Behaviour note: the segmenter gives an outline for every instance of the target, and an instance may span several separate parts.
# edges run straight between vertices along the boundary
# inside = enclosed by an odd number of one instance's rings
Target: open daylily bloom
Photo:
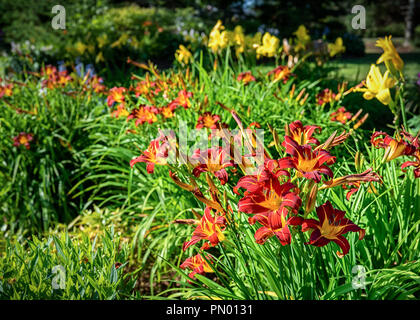
[[[196,129],[206,128],[211,129],[217,129],[219,128],[218,123],[220,120],[220,116],[211,114],[210,112],[206,112],[198,118],[198,122],[196,126]]]
[[[235,27],[233,33],[233,41],[235,45],[235,52],[237,57],[239,57],[239,55],[245,51],[246,44],[246,40],[243,28],[239,25]]]
[[[251,214],[259,214],[263,213],[268,214],[287,208],[296,213],[302,202],[297,193],[293,191],[297,188],[293,183],[288,182],[281,184],[276,176],[266,170],[264,173],[267,176],[262,176],[260,180],[254,176],[250,176],[246,179],[241,179],[238,183],[237,188],[240,187],[247,188],[244,196],[238,203],[238,207],[239,211]]]
[[[384,161],[388,162],[400,156],[405,155],[409,155],[413,154],[416,149],[415,145],[408,142],[404,140],[407,133],[405,132],[401,135],[397,133],[396,138],[391,137],[386,132],[376,131],[371,137],[371,143],[377,148],[385,148]],[[384,138],[381,137],[384,136]]]
[[[233,191],[239,195],[238,191],[241,187],[245,189],[247,193],[253,194],[257,192],[261,192],[263,188],[267,189],[271,189],[273,184],[279,184],[278,177],[283,176],[289,177],[290,175],[288,171],[280,169],[276,160],[266,159],[263,166],[261,166],[255,175],[247,175],[240,178],[237,184],[234,188]]]
[[[189,246],[193,245],[201,240],[206,240],[210,242],[208,243],[206,242],[201,249],[206,250],[211,246],[215,246],[220,242],[224,240],[223,231],[225,227],[226,219],[222,216],[218,216],[216,212],[214,217],[211,212],[212,209],[210,207],[206,207],[204,214],[195,230],[193,232],[191,240],[184,243],[183,248],[184,252]]]
[[[187,92],[186,90],[182,90],[178,92],[178,97],[172,101],[169,105],[169,106],[173,107],[174,106],[176,107],[181,106],[187,109],[191,106],[191,103],[190,98],[194,97],[192,92]]]
[[[283,207],[283,209],[270,214],[259,214],[255,215],[249,219],[249,223],[252,225],[258,222],[263,225],[255,233],[254,237],[257,244],[264,244],[271,236],[276,236],[277,238],[283,246],[291,243],[291,234],[289,229],[289,225],[301,225],[303,221],[303,218],[292,215],[290,218],[286,218],[287,214],[289,213],[287,209]]]
[[[134,90],[136,97],[138,97],[141,95],[147,95],[149,94],[154,95],[158,94],[161,90],[161,89],[157,87],[157,84],[158,83],[145,80],[141,80],[143,81],[138,82]]]
[[[176,60],[182,64],[188,64],[192,59],[192,55],[191,53],[185,46],[181,45],[180,45],[175,54],[175,56]]]
[[[406,169],[405,171],[404,169],[411,166],[415,167],[414,172],[414,174],[416,178],[420,178],[420,145],[419,134],[415,137],[404,131],[400,132],[404,137],[404,138],[410,142],[415,149],[416,150],[412,152],[411,156],[414,156],[415,160],[416,161],[410,161],[404,162],[401,166],[401,167],[405,173]]]
[[[168,105],[161,108],[160,107],[160,112],[164,117],[164,118],[168,119],[169,118],[173,118],[175,115],[174,110],[175,112],[176,106],[174,105]]]
[[[200,254],[198,254],[185,260],[180,266],[181,269],[188,269],[192,270],[192,272],[188,274],[190,278],[195,279],[195,274],[198,274],[203,275],[206,273],[210,273],[214,272],[213,270],[207,262]],[[209,255],[207,255],[206,258],[207,260],[211,260]]]
[[[366,100],[370,100],[376,97],[381,103],[385,105],[389,105],[392,100],[390,90],[395,84],[395,80],[389,77],[389,69],[382,75],[380,71],[379,67],[372,64],[366,80],[363,84],[364,84],[365,88],[357,88],[353,91],[358,92],[364,92],[363,96]]]
[[[126,117],[130,114],[126,109],[123,103],[122,103],[117,106],[117,110],[113,111],[111,115],[116,118],[119,118],[121,116]]]
[[[256,48],[257,59],[261,57],[259,56],[273,57],[275,56],[278,50],[280,41],[276,36],[272,35],[269,34],[271,33],[266,32],[263,37],[262,40],[262,45],[258,45]]]
[[[387,36],[389,37],[379,38],[376,42],[376,46],[381,48],[385,51],[384,52],[378,59],[376,63],[377,64],[379,64],[383,62],[386,64],[390,61],[391,61],[393,65],[398,71],[402,71],[402,70],[404,66],[404,62],[403,61],[396,50],[391,40],[392,36]]]
[[[140,156],[135,158],[130,161],[130,166],[133,167],[136,163],[141,162],[146,162],[146,169],[149,174],[152,174],[154,171],[155,164],[162,165],[166,165],[169,151],[169,144],[165,136],[162,135],[156,139],[151,141],[148,148]]]
[[[284,85],[289,80],[291,76],[295,76],[291,71],[288,66],[279,66],[274,69],[268,72],[267,76],[274,75],[274,81],[283,81]]]
[[[214,174],[220,181],[223,186],[228,180],[228,174],[225,168],[232,166],[234,166],[234,164],[224,149],[220,147],[216,148],[211,148],[202,152],[200,149],[197,149],[192,157],[193,160],[197,160],[199,163],[193,170],[193,174],[198,178],[202,172],[210,172]]]
[[[220,50],[225,48],[228,46],[229,42],[229,36],[227,31],[221,31],[225,28],[222,24],[221,20],[218,20],[216,24],[210,33],[209,38],[208,47],[215,53],[219,52]]]
[[[311,38],[305,26],[304,25],[300,25],[297,30],[294,33],[296,37],[296,42],[295,51],[297,52],[301,50],[305,50],[306,46],[311,40]]]
[[[404,162],[401,166],[401,170],[402,168],[404,172],[405,171],[404,169],[411,166],[415,167],[415,169],[413,171],[416,178],[420,178],[420,148],[416,148],[418,149],[412,154],[415,158],[415,161],[410,161]]]
[[[8,97],[12,96],[13,92],[13,84],[7,84],[3,86],[0,85],[0,98],[2,98],[4,96]],[[0,77],[0,81],[1,83],[1,79]]]
[[[246,85],[247,85],[251,82],[256,81],[255,77],[252,75],[251,71],[246,71],[248,72],[243,72],[238,75],[237,80],[244,83]]]
[[[339,122],[343,124],[346,124],[351,118],[352,120],[352,114],[345,109],[345,107],[341,107],[336,111],[330,114],[330,120],[333,121]]]
[[[110,108],[114,103],[124,103],[125,97],[124,95],[127,90],[126,88],[122,87],[112,87],[114,88],[110,89],[109,94],[107,98],[107,103]]]
[[[305,219],[302,224],[302,232],[312,230],[308,244],[320,247],[324,246],[333,241],[341,248],[342,252],[337,251],[337,255],[341,258],[349,252],[350,245],[346,238],[343,235],[349,232],[359,232],[359,240],[362,240],[365,234],[365,230],[354,224],[351,220],[344,218],[345,212],[340,210],[334,209],[328,200],[326,203],[316,209],[317,214],[319,221],[312,219]]]
[[[312,144],[319,145],[319,141],[312,136],[316,130],[319,134],[321,131],[321,127],[314,125],[308,125],[304,126],[300,120],[296,120],[289,125],[286,124],[285,129],[285,134],[295,141],[298,145],[304,145],[312,143]],[[284,141],[282,145],[285,147],[286,142]]]
[[[340,53],[346,52],[345,51],[345,47],[343,44],[343,39],[340,37],[338,37],[335,42],[336,43],[329,43],[328,46],[329,53],[330,57],[332,57]]]
[[[322,149],[314,150],[308,145],[299,145],[291,138],[285,135],[285,142],[286,152],[292,156],[290,157],[286,157],[278,160],[280,167],[285,168],[295,168],[298,176],[313,180],[317,183],[321,181],[322,174],[326,175],[331,178],[333,177],[333,172],[327,165],[335,163],[336,158],[327,151]]]
[[[23,132],[19,133],[18,136],[12,138],[14,142],[13,145],[14,146],[18,147],[22,145],[26,147],[25,148],[29,150],[30,148],[30,143],[33,139],[33,136],[34,135]]]
[[[156,114],[158,114],[158,110],[155,107],[151,106],[142,105],[137,108],[133,109],[129,116],[127,118],[128,120],[133,119],[135,119],[135,125],[137,126],[146,122],[150,123],[149,124],[153,123],[157,121],[157,117]]]

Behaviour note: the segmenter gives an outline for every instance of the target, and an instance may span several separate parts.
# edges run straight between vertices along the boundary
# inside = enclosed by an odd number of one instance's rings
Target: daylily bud
[[[307,196],[306,200],[305,211],[305,217],[311,212],[312,212],[316,204],[316,199],[318,190],[318,186],[315,182]]]
[[[363,166],[364,161],[364,157],[363,154],[361,154],[358,150],[355,155],[355,166],[357,171],[360,172]]]

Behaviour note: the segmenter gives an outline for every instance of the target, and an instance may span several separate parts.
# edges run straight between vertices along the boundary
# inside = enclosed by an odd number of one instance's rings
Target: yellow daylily
[[[96,38],[98,45],[99,48],[101,48],[105,46],[108,42],[108,38],[107,34],[103,34],[101,35]]]
[[[111,48],[117,47],[120,48],[121,46],[126,44],[129,38],[129,35],[127,33],[123,33],[118,40],[111,44]]]
[[[340,53],[345,52],[345,47],[343,44],[343,39],[340,37],[338,37],[335,42],[336,43],[329,43],[328,46],[330,57],[332,57]]]
[[[296,40],[296,45],[295,50],[298,51],[302,49],[303,51],[306,47],[306,45],[310,42],[311,38],[309,34],[308,35],[308,31],[304,25],[300,25],[297,30],[294,33],[297,39]]]
[[[209,40],[208,47],[215,53],[219,51],[221,49],[223,49],[227,47],[229,43],[229,36],[227,32],[225,31],[220,31],[224,29],[224,27],[220,19],[213,28],[209,36]]]
[[[261,56],[271,57],[275,56],[279,47],[279,40],[276,36],[272,35],[271,35],[267,32],[263,35],[262,41],[262,45],[257,46],[256,51],[257,55],[257,59]]]
[[[381,47],[384,51],[384,52],[379,58],[376,63],[379,64],[383,62],[385,63],[388,69],[390,69],[388,64],[391,61],[393,65],[398,71],[402,71],[402,70],[404,66],[404,62],[403,61],[396,50],[391,40],[392,36],[389,36],[384,38],[380,38],[376,41],[376,45],[377,47]],[[391,70],[392,72],[392,68],[391,66]]]
[[[236,55],[238,56],[245,51],[246,40],[245,39],[245,35],[242,27],[238,25],[238,26],[235,27],[233,35],[233,38],[235,46]]]
[[[87,46],[81,42],[79,41],[75,44],[75,48],[77,52],[81,55],[83,55],[87,48]]]
[[[389,69],[382,75],[379,68],[375,65],[372,64],[366,80],[364,84],[366,88],[358,88],[354,91],[364,92],[363,97],[368,100],[370,100],[376,97],[381,103],[385,105],[389,105],[392,101],[391,94],[389,89],[395,85],[396,81],[389,77]]]
[[[192,55],[191,53],[185,46],[181,45],[180,44],[179,49],[176,50],[175,56],[176,60],[182,64],[188,64],[192,59]]]

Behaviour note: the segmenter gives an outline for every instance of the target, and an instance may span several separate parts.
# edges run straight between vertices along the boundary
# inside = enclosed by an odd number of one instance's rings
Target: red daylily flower
[[[248,188],[244,196],[238,203],[238,207],[239,211],[251,214],[258,214],[263,213],[268,214],[273,212],[280,211],[284,208],[288,208],[295,212],[298,210],[301,204],[301,200],[297,193],[293,192],[296,187],[295,185],[289,182],[282,184],[279,181],[272,173],[264,182],[263,184],[257,183],[250,175],[247,180],[243,180],[237,183],[241,186],[244,186]]]
[[[414,156],[415,160],[416,161],[410,161],[404,162],[401,166],[401,167],[405,173],[406,169],[405,171],[404,169],[410,166],[411,166],[415,167],[414,172],[414,174],[416,178],[420,178],[420,147],[419,134],[415,137],[404,131],[400,133],[404,136],[404,138],[410,142],[415,149],[414,153],[413,151],[411,155],[412,156]]]
[[[156,139],[151,141],[148,148],[143,153],[143,154],[130,161],[130,166],[133,167],[136,163],[140,162],[144,162],[147,164],[146,169],[149,174],[153,174],[155,164],[162,165],[166,165],[168,156],[169,145],[166,137],[162,135]]]
[[[274,74],[274,81],[278,81],[282,80],[284,84],[287,83],[287,82],[291,76],[295,76],[291,71],[288,66],[279,66],[269,72],[268,73],[267,75],[269,76],[273,74]]]
[[[213,270],[207,262],[200,254],[198,254],[185,260],[180,266],[181,269],[185,269],[187,268],[193,271],[192,272],[188,274],[190,278],[195,279],[195,274],[199,274],[204,275],[204,273],[210,273],[214,272]],[[211,260],[211,258],[208,254],[206,257],[207,260]]]
[[[110,89],[109,94],[107,98],[107,103],[110,108],[114,103],[124,103],[125,97],[124,95],[127,90],[126,88],[122,87],[114,87]]]
[[[141,95],[146,95],[151,94],[155,95],[159,93],[162,90],[159,88],[157,88],[157,86],[156,82],[152,82],[145,80],[140,81],[142,82],[137,83],[137,85],[134,89],[134,90],[136,97],[139,97]]]
[[[30,148],[30,143],[33,139],[33,136],[34,135],[23,132],[19,133],[18,136],[12,138],[14,142],[13,145],[14,146],[18,147],[22,145],[26,147],[25,148],[29,150]]]
[[[285,135],[285,142],[286,152],[292,156],[290,157],[286,157],[278,160],[280,168],[292,168],[296,169],[298,176],[304,177],[308,179],[312,179],[317,183],[321,181],[322,174],[326,175],[331,178],[333,177],[333,172],[327,165],[335,163],[336,158],[327,151],[322,149],[314,150],[308,145],[298,145],[295,140]]]
[[[210,244],[206,242],[201,249],[204,250],[208,249],[210,246],[214,246],[225,239],[223,232],[225,225],[226,221],[223,216],[217,216],[217,214],[213,217],[211,213],[211,207],[206,207],[204,214],[195,230],[193,232],[191,240],[184,243],[183,248],[184,251],[189,247],[194,244],[201,240],[209,240]]]
[[[342,252],[337,251],[337,256],[342,257],[348,253],[351,246],[343,234],[350,232],[359,232],[359,240],[363,239],[366,231],[354,224],[351,220],[344,218],[345,212],[333,208],[330,202],[328,200],[326,203],[316,209],[317,214],[319,221],[312,219],[305,219],[302,224],[302,232],[312,230],[308,244],[320,247],[327,245],[329,242],[333,241],[341,248]]]
[[[378,131],[371,136],[371,143],[377,148],[385,148],[384,161],[388,162],[400,156],[405,155],[412,155],[416,149],[416,146],[404,140],[404,138],[408,141],[407,137],[411,135],[403,131],[401,136],[398,132],[395,139],[384,132]],[[384,138],[381,137],[384,136]]]
[[[254,236],[255,239],[258,244],[264,244],[271,236],[276,236],[277,238],[283,246],[291,243],[291,234],[289,229],[289,225],[301,225],[303,221],[303,218],[295,216],[292,216],[286,220],[286,217],[289,212],[285,207],[283,209],[269,215],[265,214],[259,214],[255,215],[249,219],[249,222],[252,226],[256,221],[263,225],[256,232]]]
[[[0,98],[2,98],[4,96],[11,97],[13,93],[13,89],[14,85],[12,84],[7,84],[3,86],[0,85]],[[0,77],[0,81],[1,83],[1,79]]]
[[[186,90],[182,90],[178,92],[178,97],[169,104],[171,106],[173,105],[177,107],[180,106],[185,107],[183,108],[188,109],[191,105],[190,97],[191,98],[193,97],[193,93],[191,92],[187,92]]]
[[[200,164],[193,169],[193,174],[198,178],[202,172],[210,172],[214,174],[220,181],[223,186],[228,180],[228,176],[227,171],[224,169],[231,166],[234,166],[233,161],[228,158],[230,158],[224,149],[220,147],[216,148],[211,148],[203,152],[200,151],[200,149],[197,149],[192,157],[193,160],[198,160]]]
[[[160,107],[160,112],[163,116],[163,117],[167,119],[172,118],[176,115],[175,114],[174,112],[176,108],[176,106],[172,105],[168,105],[161,108]]]
[[[122,103],[117,106],[117,110],[113,111],[111,114],[113,117],[118,118],[121,116],[128,116],[129,114],[129,113],[126,109],[123,103]]]
[[[132,110],[130,114],[127,118],[128,120],[133,119],[135,119],[135,125],[137,126],[146,122],[150,124],[154,123],[158,120],[156,114],[158,114],[158,110],[154,107],[152,106],[148,106],[142,105],[137,108]]]
[[[330,118],[331,121],[334,121],[339,122],[343,124],[346,124],[348,120],[352,119],[352,114],[345,109],[345,107],[341,107],[335,112],[331,113]]]
[[[312,143],[319,146],[319,141],[312,136],[316,130],[319,134],[321,131],[321,127],[314,125],[309,125],[303,126],[301,121],[298,120],[293,122],[289,125],[286,124],[285,129],[285,133],[299,145],[304,145]],[[283,142],[283,146],[285,147],[286,142]]]
[[[204,127],[210,129],[217,129],[219,128],[218,123],[220,120],[220,116],[218,115],[214,115],[209,112],[206,112],[198,118],[198,122],[196,126],[196,129],[200,129]]]
[[[244,85],[248,85],[251,82],[256,81],[256,79],[252,74],[250,71],[246,71],[248,72],[243,72],[238,75],[237,80],[244,83]]]

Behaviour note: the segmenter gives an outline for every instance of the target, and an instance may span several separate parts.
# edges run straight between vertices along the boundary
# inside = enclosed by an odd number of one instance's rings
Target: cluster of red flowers
[[[70,82],[73,80],[66,70],[60,71],[54,66],[50,65],[48,65],[41,70],[41,76],[45,78],[42,82],[42,86],[47,88],[49,89],[53,89],[59,87],[64,87]]]
[[[175,117],[175,110],[179,107],[189,108],[191,105],[192,93],[185,90],[180,90],[176,98],[162,107],[156,107],[155,104],[151,105],[145,105],[143,104],[134,108],[130,111],[127,110],[126,101],[126,96],[130,90],[123,87],[115,87],[110,89],[107,98],[107,103],[109,107],[117,106],[116,108],[112,113],[113,116],[117,118],[121,116],[127,117],[128,120],[133,119],[137,127],[140,124],[148,123],[150,124],[156,122],[158,119],[157,115],[161,114],[164,119]],[[154,103],[153,97],[160,92],[168,92],[167,90],[163,90],[159,87],[157,82],[153,82],[144,80],[138,83],[136,87],[130,89],[135,92],[135,96],[138,98],[143,95],[150,101]]]
[[[404,130],[399,133],[397,132],[395,139],[384,132],[376,132],[372,135],[371,140],[372,145],[377,148],[381,148],[385,149],[384,160],[386,162],[393,160],[401,156],[407,156],[414,157],[414,160],[405,162],[401,165],[401,169],[404,171],[405,168],[412,166],[414,167],[414,174],[416,178],[420,178],[420,149],[419,134],[415,138],[410,134]]]
[[[314,208],[318,189],[331,187],[357,181],[379,181],[377,175],[369,172],[333,179],[333,173],[329,165],[333,164],[336,160],[327,149],[343,141],[343,137],[333,137],[323,144],[312,136],[314,132],[322,130],[317,126],[303,126],[300,121],[296,121],[286,127],[286,134],[283,145],[288,156],[277,160],[266,159],[263,167],[258,174],[245,176],[240,179],[236,187],[245,189],[243,197],[238,204],[239,211],[250,214],[249,223],[254,224],[258,222],[261,226],[255,233],[255,241],[262,245],[269,237],[276,236],[282,245],[291,244],[291,235],[290,226],[301,226],[303,232],[312,231],[308,245],[323,246],[333,241],[343,250],[336,253],[341,257],[349,252],[349,243],[343,235],[350,231],[359,232],[359,239],[363,239],[364,231],[344,216],[344,212],[333,208],[330,202],[325,203],[316,209],[319,221],[305,218]],[[305,198],[306,204],[301,212],[303,202],[301,196],[302,192],[293,181],[298,178],[304,178],[312,189]],[[322,176],[329,178],[322,187],[318,188],[317,184],[321,182]],[[295,228],[295,233],[299,230]]]
[[[349,232],[358,232],[361,240],[364,236],[364,230],[345,217],[345,212],[335,209],[329,201],[315,208],[318,220],[307,218],[316,206],[317,191],[341,185],[350,187],[347,199],[358,190],[362,182],[377,182],[382,179],[370,169],[362,173],[333,178],[333,172],[330,167],[337,159],[330,153],[329,149],[345,141],[349,134],[344,133],[340,135],[333,134],[327,141],[321,144],[314,134],[321,131],[320,127],[312,125],[305,126],[298,120],[286,126],[286,134],[282,144],[287,155],[279,159],[270,159],[265,153],[265,160],[258,168],[255,174],[248,174],[240,178],[233,191],[241,196],[240,189],[244,191],[238,203],[238,211],[249,215],[248,222],[252,225],[259,224],[260,226],[255,233],[255,241],[262,246],[270,237],[276,237],[283,246],[292,242],[292,234],[301,231],[311,233],[307,244],[322,247],[333,241],[340,247],[341,251],[336,253],[340,258],[349,252],[350,246],[344,235]],[[197,150],[191,158],[193,176],[197,178],[204,172],[212,173],[206,177],[209,188],[211,199],[206,198],[199,188],[194,178],[189,178],[191,184],[180,181],[174,173],[170,172],[170,176],[175,183],[182,188],[193,193],[195,197],[207,206],[202,217],[185,223],[197,225],[190,240],[186,241],[183,246],[184,250],[197,243],[204,240],[201,249],[206,250],[217,245],[225,239],[224,231],[228,225],[227,212],[231,212],[231,208],[226,202],[223,206],[218,197],[219,193],[211,177],[216,176],[222,186],[228,182],[228,173],[225,168],[236,166],[227,151],[219,147],[205,150]],[[146,151],[140,156],[131,161],[131,166],[139,162],[146,162],[148,173],[153,173],[155,164],[166,165],[170,143],[168,138],[162,135],[157,139],[152,141]],[[187,259],[180,267],[192,269],[191,278],[197,273],[213,272],[208,258],[205,259],[199,254]]]

